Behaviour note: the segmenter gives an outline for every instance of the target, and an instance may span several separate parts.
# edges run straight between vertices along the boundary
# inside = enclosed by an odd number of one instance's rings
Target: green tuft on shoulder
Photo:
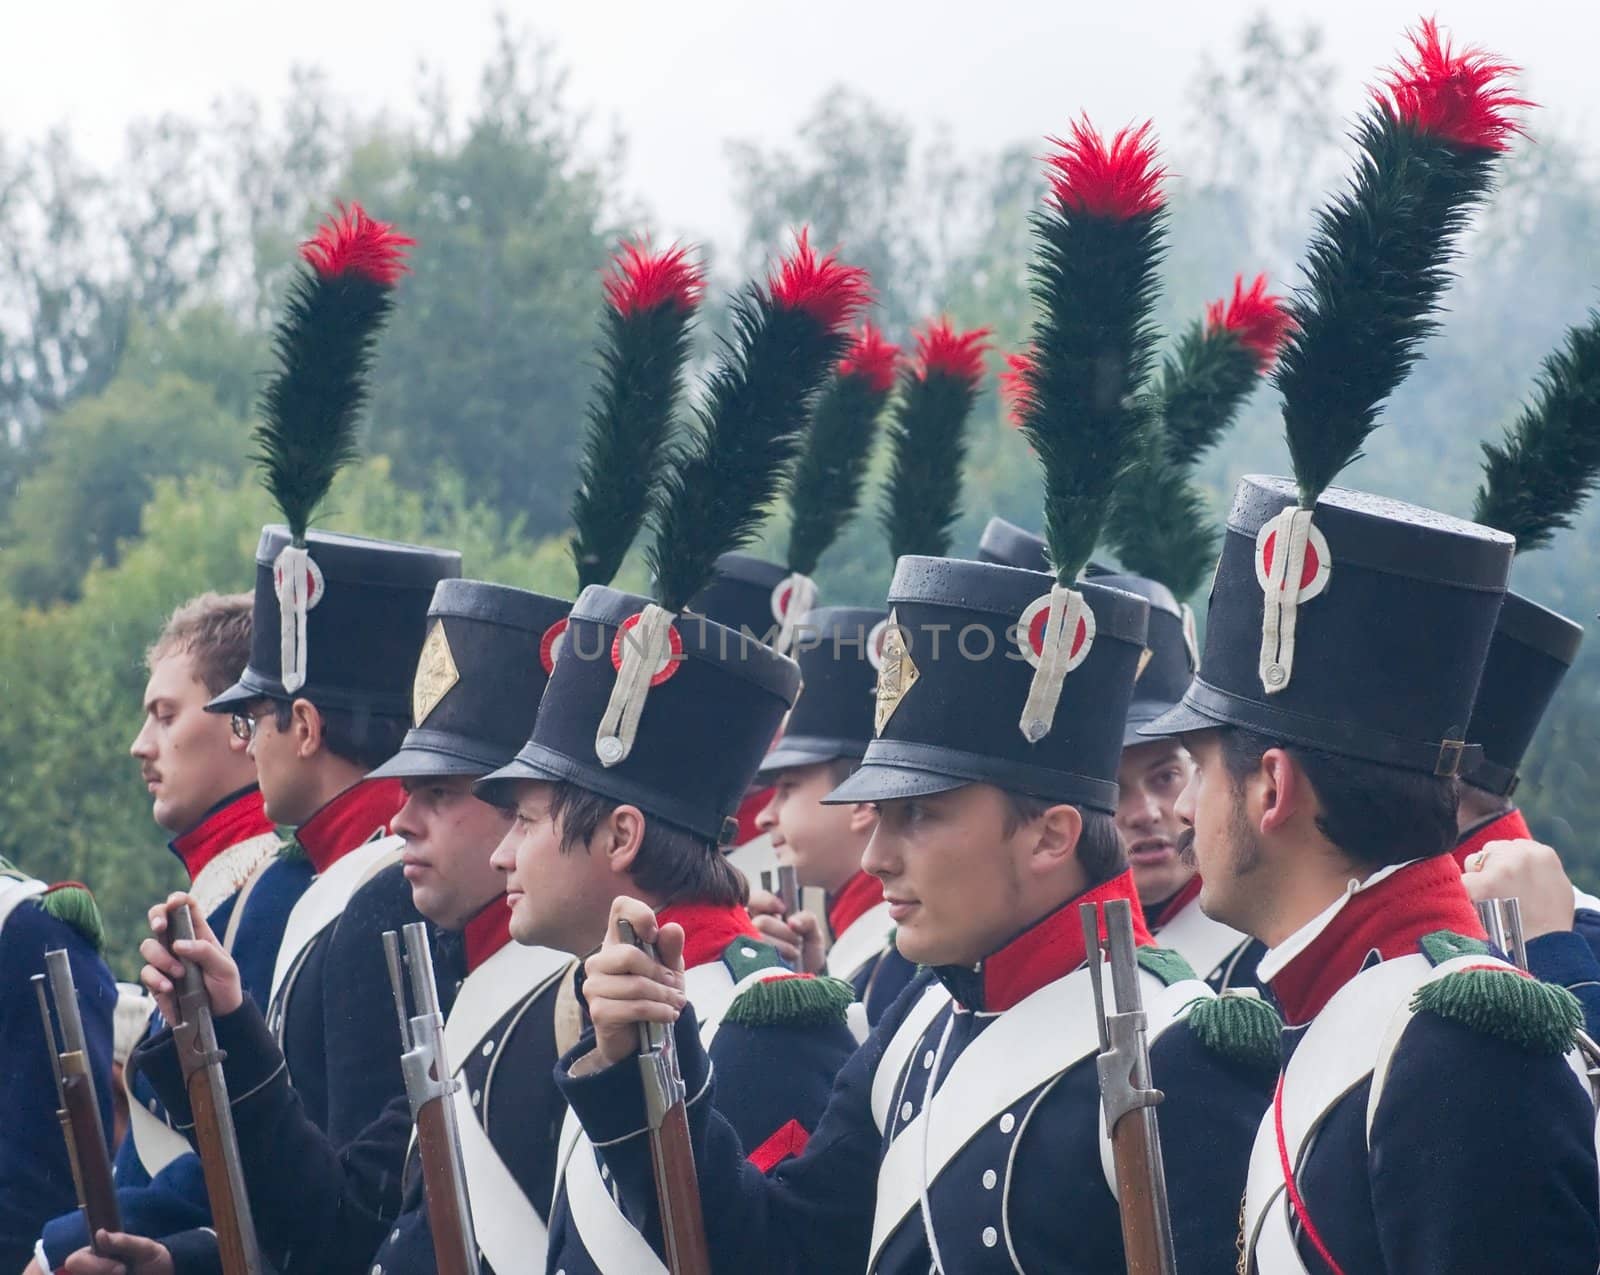
[[[815,1027],[845,1024],[847,1008],[856,1000],[851,983],[833,977],[785,974],[750,985],[736,997],[724,1015],[723,1023],[754,1027],[782,1026]]]
[[[1262,1070],[1276,1070],[1281,1062],[1280,1044],[1282,1021],[1274,1008],[1252,988],[1230,990],[1212,998],[1198,998],[1187,1006],[1187,1021],[1200,1044],[1213,1053],[1245,1066]]]
[[[1509,967],[1456,970],[1421,986],[1410,1005],[1414,1012],[1428,1011],[1448,1020],[1515,1044],[1533,1054],[1548,1056],[1562,1055],[1573,1048],[1584,1020],[1580,1001],[1566,988],[1538,980]]]
[[[1482,940],[1448,930],[1440,930],[1422,936],[1418,942],[1424,956],[1435,966],[1459,957],[1473,955],[1487,955],[1490,951],[1488,944]]]
[[[290,836],[283,840],[278,851],[278,858],[283,861],[303,861],[308,859],[309,855],[297,837]]]
[[[104,933],[102,916],[93,895],[87,887],[77,883],[65,883],[51,887],[35,897],[34,902],[49,915],[79,931],[99,951],[103,945]]]
[[[1165,987],[1181,981],[1197,979],[1197,975],[1184,957],[1174,949],[1145,945],[1136,948],[1136,958],[1139,965],[1162,982]]]

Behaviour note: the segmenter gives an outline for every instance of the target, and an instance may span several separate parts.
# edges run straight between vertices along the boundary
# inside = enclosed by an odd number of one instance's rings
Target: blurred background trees
[[[171,606],[203,588],[246,589],[266,501],[244,459],[273,314],[297,244],[334,200],[355,198],[420,241],[378,364],[363,463],[341,480],[326,526],[461,547],[469,574],[566,594],[576,585],[563,542],[600,299],[599,271],[618,235],[651,228],[617,175],[617,140],[596,137],[566,99],[559,52],[504,26],[473,102],[461,109],[425,78],[410,116],[362,116],[313,68],[297,69],[281,115],[252,100],[223,101],[206,120],[162,119],[134,125],[121,163],[96,172],[60,133],[29,144],[0,137],[0,586],[9,604],[0,608],[0,853],[40,876],[90,881],[110,919],[113,962],[126,974],[142,907],[179,879],[125,751],[138,725],[144,651]],[[1041,192],[1039,136],[990,153],[960,153],[939,125],[900,119],[857,89],[826,93],[784,146],[739,141],[727,147],[745,230],[712,268],[722,298],[784,248],[798,224],[874,272],[881,323],[899,340],[931,313],[993,328],[1001,349],[1018,348],[1028,329],[1029,215]],[[1600,190],[1590,150],[1546,113],[1507,164],[1503,189],[1472,232],[1443,327],[1348,482],[1455,512],[1470,511],[1481,442],[1510,420],[1542,357],[1595,301],[1600,272]],[[1314,29],[1287,31],[1263,16],[1244,30],[1227,68],[1196,66],[1188,121],[1159,121],[1171,170],[1172,237],[1161,320],[1174,331],[1244,274],[1268,271],[1280,291],[1291,286],[1314,208],[1344,173],[1343,129],[1360,104],[1332,100],[1333,72]],[[1589,644],[1535,747],[1520,796],[1537,833],[1555,841],[1588,888],[1600,887],[1600,850],[1587,837],[1600,822],[1600,644]],[[1005,422],[991,380],[975,421],[957,544],[970,546],[991,512],[1037,527],[1039,478],[1027,448]],[[1517,563],[1516,587],[1582,621],[1593,615],[1600,570],[1600,515],[1589,510],[1570,534]],[[1240,473],[1286,466],[1273,394],[1265,384],[1233,434],[1198,470],[1218,518]],[[823,560],[818,581],[828,602],[880,601],[892,567],[869,494],[863,513]],[[709,352],[722,311],[714,295],[700,339]],[[764,533],[775,549],[786,532],[781,505]]]

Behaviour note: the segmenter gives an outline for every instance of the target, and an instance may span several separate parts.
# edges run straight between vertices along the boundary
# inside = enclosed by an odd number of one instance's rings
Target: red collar
[[[936,971],[962,1007],[991,1014],[1008,1010],[1042,987],[1076,970],[1087,958],[1079,904],[1124,899],[1131,901],[1135,942],[1141,946],[1153,945],[1129,870],[1066,903],[1030,927],[973,968],[941,966]]]
[[[1483,849],[1489,842],[1497,840],[1533,840],[1532,835],[1520,810],[1513,808],[1481,823],[1464,835],[1453,852],[1457,864],[1464,868],[1466,860],[1469,856]]]
[[[883,900],[884,894],[882,882],[877,878],[859,869],[838,893],[830,897],[828,904],[828,919],[830,929],[835,941],[860,917]]]
[[[1159,933],[1160,929],[1170,922],[1192,902],[1198,897],[1203,884],[1200,876],[1196,872],[1177,893],[1162,904],[1158,913],[1151,919],[1150,926],[1153,933]]]
[[[1443,930],[1483,940],[1486,936],[1462,882],[1459,868],[1451,854],[1441,854],[1405,867],[1369,889],[1355,893],[1322,932],[1270,982],[1290,1027],[1311,1022],[1337,991],[1361,971],[1375,950],[1383,961],[1416,952],[1423,936]]]
[[[324,872],[353,848],[388,833],[388,825],[404,803],[405,792],[399,779],[369,779],[357,783],[331,800],[296,830],[296,838],[318,874]]]
[[[662,908],[658,914],[658,924],[676,922],[685,930],[684,965],[687,970],[719,960],[729,945],[738,937],[761,939],[744,908],[697,903],[678,903]]]
[[[265,816],[262,795],[257,787],[251,786],[226,798],[209,812],[198,825],[171,841],[170,846],[183,864],[192,883],[209,864],[232,846],[261,835],[274,833],[274,824]]]
[[[510,928],[511,910],[506,906],[503,897],[496,897],[467,923],[464,933],[467,974],[471,974],[511,941]]]

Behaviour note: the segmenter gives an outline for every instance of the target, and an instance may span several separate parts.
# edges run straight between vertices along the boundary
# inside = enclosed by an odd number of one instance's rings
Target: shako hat
[[[1019,426],[1043,464],[1049,574],[996,564],[912,555],[900,558],[889,593],[890,619],[881,656],[873,737],[860,768],[826,799],[835,803],[914,797],[981,781],[1043,799],[1114,813],[1124,723],[1146,637],[1149,604],[1141,597],[1078,578],[1101,532],[1114,489],[1136,449],[1144,412],[1134,393],[1148,371],[1154,343],[1150,323],[1166,223],[1160,169],[1148,127],[1121,132],[1108,142],[1079,121],[1048,161],[1051,191],[1036,221],[1034,354],[1014,385]]]
[[[1492,185],[1494,161],[1517,128],[1508,111],[1521,104],[1502,83],[1507,67],[1477,50],[1454,53],[1427,21],[1355,132],[1362,159],[1348,189],[1322,211],[1290,316],[1291,328],[1276,373],[1294,479],[1248,475],[1237,487],[1213,584],[1201,666],[1181,705],[1142,732],[1165,735],[1229,724],[1288,742],[1403,769],[1450,777],[1468,763],[1467,723],[1511,564],[1513,540],[1503,533],[1400,502],[1330,486],[1377,425],[1382,404],[1414,365],[1421,341],[1431,333],[1461,228]]]
[[[1563,345],[1544,359],[1534,397],[1498,443],[1485,443],[1484,478],[1475,498],[1474,520],[1515,536],[1517,555],[1547,545],[1558,530],[1568,528],[1600,477],[1600,311],[1592,311],[1585,322],[1570,329]],[[1581,643],[1583,630],[1577,623],[1509,590],[1498,618],[1467,736],[1482,749],[1482,759],[1462,773],[1465,783],[1507,797],[1515,791],[1523,758]]]
[[[282,555],[294,542],[286,526],[265,527],[258,542],[250,658],[237,683],[207,704],[209,711],[231,711],[240,705],[262,697],[283,701],[304,697],[323,709],[340,709],[396,718],[410,717],[414,675],[426,632],[429,604],[439,583],[460,575],[460,556],[458,552],[314,530],[304,538],[308,591],[300,644],[304,654],[302,680],[292,690],[284,683],[282,657]]]
[[[1121,744],[1125,748],[1148,740],[1138,730],[1171,709],[1181,700],[1198,665],[1199,656],[1193,611],[1182,604],[1163,583],[1126,572],[1101,570],[1091,564],[1085,575],[1088,580],[1144,598],[1149,605],[1147,633],[1136,670],[1134,686]]]
[[[793,655],[800,669],[802,690],[781,738],[761,763],[759,777],[765,779],[784,769],[847,758],[860,759],[873,735],[876,684],[889,615],[879,608],[832,607],[813,610],[801,618]]]
[[[654,516],[655,538],[647,556],[656,588],[655,600],[596,585],[585,588],[572,608],[562,652],[551,675],[531,737],[512,762],[481,781],[478,790],[487,800],[505,803],[515,780],[566,781],[622,802],[715,843],[729,835],[732,815],[800,687],[796,663],[759,641],[686,607],[708,582],[717,560],[752,536],[796,449],[812,398],[847,344],[843,329],[870,297],[864,272],[815,254],[803,236],[764,288],[752,286],[734,300],[736,338],[713,371],[697,429],[669,458]]]
[[[254,698],[308,698],[319,706],[392,717],[408,716],[411,682],[423,640],[427,607],[439,580],[460,575],[458,552],[310,530],[309,524],[340,468],[355,456],[355,436],[379,331],[392,309],[394,288],[405,269],[404,252],[410,242],[354,205],[324,224],[300,252],[305,264],[292,280],[273,343],[279,366],[263,393],[260,420],[253,433],[264,481],[287,524],[265,527],[258,543],[250,661],[237,683],[208,704],[211,711],[228,711]]]
[[[1047,574],[1051,573],[1045,540],[1042,536],[1028,531],[998,516],[990,517],[981,535],[977,550],[977,561],[1010,566]]]
[[[371,774],[375,778],[485,774],[507,763],[528,738],[572,603],[514,587],[469,579],[446,579],[437,584],[427,615],[428,629],[416,667],[411,696],[411,726],[398,753]]]

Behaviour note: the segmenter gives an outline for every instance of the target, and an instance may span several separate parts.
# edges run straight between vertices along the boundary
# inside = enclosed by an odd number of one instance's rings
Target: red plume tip
[[[371,219],[359,203],[352,202],[348,207],[341,204],[339,214],[330,217],[320,225],[314,237],[301,245],[301,255],[323,279],[336,279],[351,273],[383,287],[393,287],[407,271],[406,250],[416,241],[395,232],[392,225]]]
[[[1004,354],[1006,369],[999,374],[1001,399],[1006,405],[1008,420],[1013,427],[1020,428],[1031,402],[1032,392],[1031,380],[1036,365],[1034,352],[1031,346],[1027,351]]]
[[[705,282],[703,266],[689,257],[689,248],[678,246],[655,254],[651,251],[647,242],[626,241],[613,258],[603,282],[607,302],[623,319],[670,305],[685,313],[695,309],[703,297]]]
[[[874,299],[867,270],[841,263],[833,252],[819,258],[809,244],[807,229],[801,229],[794,253],[780,262],[778,271],[768,280],[773,303],[780,308],[803,310],[831,332],[839,332]]]
[[[1270,369],[1283,342],[1295,325],[1282,297],[1267,293],[1268,280],[1266,274],[1259,274],[1248,291],[1243,290],[1243,275],[1236,276],[1232,297],[1217,300],[1206,305],[1205,322],[1207,336],[1227,332],[1254,356],[1259,371],[1264,374]]]
[[[956,333],[947,317],[929,322],[923,332],[915,333],[916,347],[914,374],[920,381],[937,374],[974,385],[982,377],[984,356],[990,348],[990,328],[981,328],[961,333]]]
[[[882,331],[867,322],[857,332],[850,347],[838,362],[837,372],[840,377],[858,377],[875,393],[885,394],[892,386],[901,347],[887,341]]]
[[[1520,69],[1474,45],[1457,53],[1432,19],[1423,19],[1420,30],[1408,32],[1411,42],[1411,55],[1401,54],[1398,66],[1387,73],[1377,93],[1381,106],[1423,134],[1437,136],[1462,147],[1495,151],[1506,151],[1513,137],[1525,131],[1512,113],[1534,103],[1516,95],[1508,81]]]
[[[1069,139],[1046,138],[1058,150],[1044,159],[1053,199],[1063,212],[1121,220],[1156,211],[1165,203],[1161,185],[1168,172],[1157,160],[1157,143],[1149,121],[1135,129],[1127,127],[1117,132],[1109,146],[1085,118],[1073,122]]]

